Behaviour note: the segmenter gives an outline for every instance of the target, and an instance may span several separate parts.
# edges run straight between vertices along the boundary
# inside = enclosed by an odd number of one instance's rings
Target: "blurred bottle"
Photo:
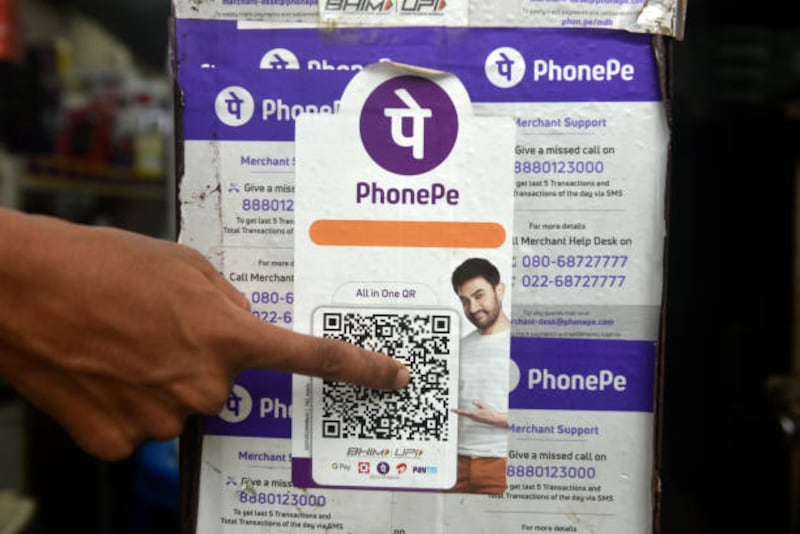
[[[133,139],[133,168],[136,173],[144,177],[163,177],[166,170],[166,122],[168,118],[165,110],[160,101],[157,91],[152,89],[139,92],[134,95],[134,108],[136,112],[136,127]]]

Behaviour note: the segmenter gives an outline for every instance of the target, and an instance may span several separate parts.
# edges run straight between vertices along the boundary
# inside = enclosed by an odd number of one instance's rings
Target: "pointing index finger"
[[[333,380],[343,381],[375,389],[399,389],[406,386],[409,380],[408,369],[398,361],[386,355],[366,350],[346,342],[300,334],[254,320],[258,324],[253,328],[248,328],[254,334],[252,344],[247,353],[250,355],[242,367],[258,367],[271,368]]]

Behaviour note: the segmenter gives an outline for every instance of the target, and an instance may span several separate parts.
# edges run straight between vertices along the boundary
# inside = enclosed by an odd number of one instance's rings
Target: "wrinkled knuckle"
[[[319,345],[316,351],[316,361],[319,373],[323,378],[329,378],[334,379],[339,377],[343,367],[341,347],[338,342],[331,340],[326,340]]]
[[[212,415],[218,414],[223,408],[230,393],[230,389],[227,385],[217,384],[208,384],[202,390],[198,390],[194,396],[192,401],[188,406],[191,412]]]
[[[231,384],[227,381],[217,381],[211,388],[208,394],[208,408],[210,412],[215,414],[221,411],[230,395],[231,391]]]
[[[223,407],[230,393],[230,381],[220,378],[204,378],[200,381],[194,380],[173,385],[172,390],[172,395],[177,405],[186,415],[195,414],[216,415]]]
[[[220,413],[223,409],[228,398],[228,393],[224,394],[226,395],[209,397],[206,401],[200,412],[207,415],[216,415]]]

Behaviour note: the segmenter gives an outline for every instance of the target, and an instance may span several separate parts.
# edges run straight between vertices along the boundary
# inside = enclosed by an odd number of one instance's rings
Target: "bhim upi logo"
[[[360,134],[365,150],[377,164],[388,171],[404,175],[415,175],[428,172],[443,162],[453,149],[458,134],[458,119],[455,107],[447,93],[433,81],[417,76],[400,76],[387,81],[377,87],[366,100],[360,116]]]
[[[229,423],[239,423],[248,417],[252,410],[252,398],[248,391],[242,386],[235,384],[230,393],[222,411],[218,414],[220,418]]]
[[[237,86],[229,86],[222,90],[217,96],[215,100],[215,112],[220,121],[229,126],[237,127],[247,123],[252,118],[254,111],[254,101],[252,95],[244,88]]]
[[[524,76],[526,71],[525,61],[522,55],[516,49],[509,47],[501,47],[492,51],[487,57],[485,63],[485,72],[488,80],[495,86],[499,88],[508,88],[513,87],[520,83]]]
[[[386,13],[391,11],[395,4],[390,0],[326,0],[324,10],[332,12],[338,11],[345,12],[378,13]]]

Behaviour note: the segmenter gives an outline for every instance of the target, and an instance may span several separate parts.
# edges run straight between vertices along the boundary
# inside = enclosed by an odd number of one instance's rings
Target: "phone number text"
[[[267,212],[294,212],[294,202],[292,199],[258,198],[243,198],[241,202],[242,210],[244,211]]]
[[[512,478],[533,478],[556,479],[582,479],[591,480],[596,478],[596,471],[595,467],[573,466],[541,465],[512,465],[507,465],[507,477]]]
[[[308,507],[322,507],[326,505],[326,498],[324,495],[302,494],[287,492],[283,493],[263,492],[256,492],[252,493],[242,490],[239,493],[239,502],[247,504],[259,504]]]
[[[252,304],[278,304],[284,302],[291,305],[294,301],[294,296],[293,292],[282,293],[275,291],[253,291],[249,293],[248,298]]]
[[[255,317],[263,321],[273,324],[291,324],[293,320],[293,315],[291,311],[260,310],[254,310],[250,313]]]
[[[522,287],[527,288],[572,288],[576,289],[587,288],[620,288],[624,286],[626,276],[622,275],[587,275],[583,274],[569,275],[558,275],[552,276],[545,274],[539,274],[529,275],[527,274],[522,276],[520,280]]]
[[[530,161],[515,161],[515,174],[603,174],[605,165],[603,161],[584,161],[580,160],[576,161],[538,160]]]
[[[555,256],[547,255],[523,255],[520,260],[523,268],[547,268],[554,267],[558,268],[611,269],[623,269],[627,264],[629,256],[625,255],[559,255]]]

